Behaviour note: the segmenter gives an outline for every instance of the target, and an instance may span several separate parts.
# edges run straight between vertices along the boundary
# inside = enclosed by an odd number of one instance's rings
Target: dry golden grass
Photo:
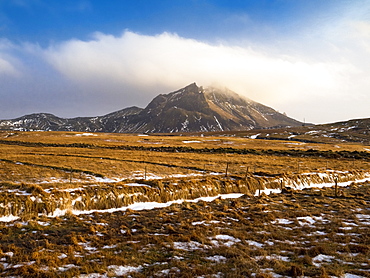
[[[50,132],[17,132],[5,139],[17,144],[9,145],[4,142],[0,144],[0,182],[9,183],[2,188],[8,192],[3,198],[4,204],[1,209],[2,215],[10,214],[17,215],[22,211],[22,217],[33,217],[40,213],[50,213],[57,208],[64,210],[75,209],[80,210],[113,208],[145,201],[164,202],[180,199],[193,199],[198,197],[237,192],[253,195],[258,189],[283,187],[287,184],[304,184],[328,182],[334,182],[334,174],[338,177],[338,182],[362,178],[368,167],[368,161],[364,159],[324,158],[319,155],[310,157],[295,157],[277,152],[240,154],[232,152],[239,146],[259,146],[262,150],[267,141],[233,138],[179,137],[122,135],[118,134],[100,134],[76,136],[82,133]],[[189,152],[163,151],[144,149],[127,149],[105,148],[121,144],[134,146],[147,144],[153,146],[157,143],[174,146],[189,142],[202,141],[203,143],[186,143],[202,145],[203,150],[214,147],[214,144],[224,144],[233,145],[225,153],[211,152],[200,153],[191,151]],[[302,173],[322,172],[327,169],[345,171],[345,173],[330,173],[326,178],[315,174],[305,175],[298,175]],[[151,187],[128,187],[124,183],[144,181]],[[277,148],[287,144],[272,141],[270,146]],[[22,196],[17,190],[30,192],[32,196]],[[34,201],[29,198],[41,198],[43,204]],[[8,206],[17,195],[17,200],[14,205]],[[47,197],[42,190],[48,190]],[[0,133],[5,137],[6,132]],[[112,179],[109,183],[103,182]],[[59,144],[58,146],[46,144]],[[154,180],[161,177],[160,181]],[[74,144],[86,144],[77,146]]]
[[[139,271],[131,273],[131,277],[189,277],[218,275],[224,277],[271,277],[274,273],[286,276],[330,277],[350,273],[368,277],[369,235],[367,220],[370,193],[368,184],[341,188],[337,194],[330,188],[296,191],[285,189],[282,195],[252,197],[258,189],[283,187],[290,184],[331,183],[363,178],[370,168],[368,158],[360,153],[352,153],[356,158],[335,157],[336,150],[363,151],[363,145],[349,145],[311,144],[226,137],[145,136],[117,134],[87,134],[67,132],[0,132],[0,185],[2,192],[0,199],[0,216],[13,215],[22,217],[13,223],[0,223],[0,274],[7,276],[34,277],[71,277],[92,273],[118,276],[112,266],[127,266],[138,267]],[[76,216],[72,210],[99,210],[123,207],[138,202],[164,202],[237,192],[244,193],[244,197],[234,200],[217,199],[210,203],[206,202],[175,204],[167,208],[149,211],[127,211],[112,213],[94,213]],[[289,151],[315,149],[323,152],[310,156],[303,156]],[[57,209],[68,211],[61,217],[47,217]],[[328,256],[325,262],[317,262],[318,255]],[[238,154],[236,150],[254,150],[244,154]],[[141,183],[147,186],[130,186],[130,183]],[[161,147],[176,147],[172,149],[157,149]]]
[[[92,180],[90,176],[103,176],[114,179],[143,178],[146,172],[148,178],[154,175],[164,177],[176,174],[188,175],[214,172],[223,173],[228,170],[228,174],[245,175],[249,172],[261,172],[273,174],[320,171],[327,169],[331,169],[344,171],[349,170],[369,169],[369,162],[365,159],[326,158],[318,156],[308,157],[297,157],[272,152],[290,150],[293,146],[297,150],[300,146],[287,142],[217,137],[189,137],[151,136],[141,137],[133,135],[109,134],[94,134],[97,136],[75,136],[82,134],[59,132],[19,132],[5,139],[9,141],[49,144],[59,144],[59,147],[40,145],[32,145],[28,146],[0,144],[0,162],[3,169],[0,173],[0,179],[4,181],[17,182],[37,182],[48,181],[52,178],[65,180],[86,181]],[[229,153],[217,153],[208,152],[204,153],[186,152],[163,152],[135,149],[131,150],[119,149],[113,149],[121,146],[132,146],[155,147],[164,146],[179,147],[183,146],[195,149],[230,148]],[[231,151],[241,149],[272,150],[271,154],[236,154]],[[325,151],[339,149],[327,144],[310,145],[309,148]],[[340,146],[340,150],[356,151],[363,150],[363,145],[347,145]],[[71,144],[84,144],[89,147],[77,147]],[[199,141],[203,143],[182,143]],[[69,174],[72,168],[73,176]]]
[[[13,224],[0,223],[1,236],[0,240],[1,250],[0,254],[3,276],[40,277],[73,277],[83,274],[96,274],[118,276],[113,266],[135,267],[131,277],[211,277],[215,275],[226,277],[273,277],[277,274],[287,277],[298,277],[303,275],[309,277],[340,276],[346,273],[368,277],[369,270],[368,257],[370,253],[370,230],[366,220],[370,215],[368,210],[370,189],[369,183],[361,186],[343,188],[347,197],[334,198],[334,188],[325,189],[324,197],[314,189],[294,192],[293,197],[290,193],[272,195],[265,197],[242,197],[236,200],[222,199],[208,203],[204,202],[177,204],[162,209],[143,211],[132,211],[109,213],[99,213],[76,216],[71,214],[56,218],[41,217],[34,220],[13,222]]]
[[[312,143],[307,143],[291,141],[267,140],[258,140],[238,137],[214,136],[203,137],[197,136],[163,136],[159,135],[143,136],[132,134],[106,133],[88,133],[84,137],[83,133],[71,132],[12,132],[0,131],[0,139],[30,142],[36,143],[41,142],[53,144],[88,144],[98,146],[117,146],[121,145],[158,147],[159,146],[178,146],[198,148],[211,148],[228,147],[254,149],[283,149],[287,150],[292,149],[314,149],[326,151],[333,150],[364,151],[365,145],[353,143],[337,144],[328,143],[324,144]]]

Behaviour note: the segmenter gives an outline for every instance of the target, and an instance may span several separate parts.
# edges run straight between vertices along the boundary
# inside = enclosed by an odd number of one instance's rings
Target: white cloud
[[[16,46],[6,41],[0,41],[0,84],[2,92],[12,92],[13,96],[8,95],[9,102],[18,104],[17,111],[28,108],[29,112],[52,112],[64,117],[100,115],[133,105],[144,106],[157,94],[173,91],[193,82],[205,86],[216,84],[227,87],[240,94],[284,112],[297,119],[315,123],[343,120],[353,118],[368,117],[370,77],[370,25],[368,21],[360,20],[345,20],[333,27],[325,26],[324,30],[289,38],[289,41],[258,47],[249,43],[242,37],[239,44],[209,43],[181,37],[175,34],[165,33],[153,36],[143,35],[128,31],[123,32],[120,37],[97,32],[90,40],[84,41],[76,39],[55,44],[45,49],[33,44],[24,44]],[[3,102],[0,110],[15,110],[10,105]],[[22,100],[22,108],[13,95]],[[8,75],[16,77],[9,81]]]
[[[215,83],[225,86],[258,101],[271,102],[307,97],[318,92],[329,93],[332,88],[338,85],[338,76],[343,69],[343,65],[308,61],[298,57],[280,56],[274,56],[249,48],[236,47],[221,45],[213,45],[190,39],[181,38],[175,34],[164,33],[156,36],[146,36],[127,31],[119,37],[98,33],[91,41],[72,40],[49,48],[46,54],[47,60],[65,76],[83,86],[94,86],[98,83],[111,83],[125,85],[129,84],[138,88],[143,88],[158,85],[174,89],[195,81],[199,84],[206,86]]]
[[[15,47],[15,46],[7,40],[1,40],[0,38],[0,75],[16,76],[20,76],[20,71],[16,68],[19,66],[19,62],[17,58],[13,55],[8,52],[11,52]]]
[[[18,72],[11,62],[4,58],[0,57],[0,74],[13,75],[18,75]]]

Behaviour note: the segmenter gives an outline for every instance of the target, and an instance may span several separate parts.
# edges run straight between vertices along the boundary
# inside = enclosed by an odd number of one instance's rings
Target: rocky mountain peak
[[[221,89],[213,87],[204,88],[193,83],[181,89],[167,94],[161,94],[156,97],[143,109],[135,107],[128,108],[99,117],[86,118],[63,119],[47,113],[29,115],[14,120],[0,121],[0,129],[27,130],[59,130],[101,132],[122,132],[126,133],[133,132],[159,133],[220,131],[233,130],[246,130],[278,126],[294,126],[301,125],[301,123],[282,114],[269,107],[263,105],[243,97],[227,89]]]
[[[205,97],[201,88],[196,85],[196,83],[193,83],[181,89],[171,93],[167,94],[163,94],[159,95],[153,99],[151,103],[147,106],[145,110],[149,109],[152,111],[158,112],[170,109],[182,109],[188,111],[199,111],[208,107]]]

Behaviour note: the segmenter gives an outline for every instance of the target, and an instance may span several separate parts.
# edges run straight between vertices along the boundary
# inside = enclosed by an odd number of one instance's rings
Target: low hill
[[[370,118],[366,118],[364,119],[357,119],[326,124],[316,125],[294,126],[296,127],[277,128],[257,129],[245,131],[212,132],[212,135],[228,135],[257,139],[280,140],[288,140],[301,142],[326,143],[360,143],[366,145],[370,145]]]

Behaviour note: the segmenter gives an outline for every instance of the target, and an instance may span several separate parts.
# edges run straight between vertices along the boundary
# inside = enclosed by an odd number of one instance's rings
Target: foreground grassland
[[[272,141],[230,137],[215,137],[156,136],[59,132],[0,132],[0,276],[5,277],[269,277],[370,277],[370,186],[368,182],[351,183],[356,180],[370,179],[370,146],[359,144],[324,144],[289,141]],[[208,196],[221,196],[210,202],[201,201]],[[264,195],[273,189],[280,194]],[[147,210],[151,205],[163,208]],[[316,188],[338,184],[339,188],[332,187]]]
[[[72,214],[54,218],[41,217],[36,220],[22,221],[17,220],[10,224],[0,224],[2,276],[35,277],[107,277],[127,276],[136,277],[295,277],[303,275],[307,277],[344,277],[370,277],[370,221],[369,200],[370,188],[368,184],[343,189],[344,193],[342,197],[334,197],[334,189],[306,190],[259,197],[244,196],[237,199],[217,199],[212,202],[206,202],[175,204],[166,208],[144,211],[130,211],[110,213],[98,213],[77,216]]]

